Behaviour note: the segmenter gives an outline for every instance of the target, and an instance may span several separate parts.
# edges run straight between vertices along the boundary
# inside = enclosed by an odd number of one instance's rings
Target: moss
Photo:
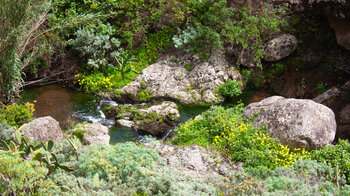
[[[196,102],[198,98],[195,93],[192,92],[191,95],[192,99],[193,98]]]
[[[152,93],[150,90],[142,90],[138,92],[137,96],[139,101],[142,102],[146,102],[150,101]]]
[[[120,90],[116,89],[115,88],[114,93],[115,95],[120,96],[121,96],[121,94]]]
[[[141,81],[140,84],[141,88],[144,89],[146,88],[147,84],[145,81]]]
[[[193,70],[193,65],[189,64],[185,64],[184,67],[187,71],[189,71]]]

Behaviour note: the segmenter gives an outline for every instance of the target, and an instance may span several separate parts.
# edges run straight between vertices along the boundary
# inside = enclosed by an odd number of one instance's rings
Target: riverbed
[[[100,100],[96,96],[67,88],[61,86],[56,84],[43,86],[26,89],[23,92],[21,96],[20,102],[30,102],[34,104],[35,109],[34,116],[35,118],[47,116],[51,116],[59,122],[62,129],[68,129],[78,122],[86,122],[105,125],[110,128],[109,134],[111,138],[111,144],[129,141],[144,141],[146,134],[138,132],[126,127],[115,125],[115,121],[106,119],[100,108],[102,104],[106,105],[118,105],[118,103],[112,101]],[[194,117],[208,109],[210,106],[197,106],[195,107],[191,106],[179,105],[179,109],[181,116],[181,122],[184,122]]]

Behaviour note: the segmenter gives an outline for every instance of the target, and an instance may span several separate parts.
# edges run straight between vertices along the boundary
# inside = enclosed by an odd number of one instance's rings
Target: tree
[[[34,49],[38,43],[34,41],[37,40],[41,37],[36,35],[40,26],[44,23],[51,3],[51,1],[39,0],[0,0],[0,102],[9,101],[18,91],[22,82],[21,71],[28,65],[35,55],[36,51]],[[29,57],[24,58],[27,53],[30,53]]]

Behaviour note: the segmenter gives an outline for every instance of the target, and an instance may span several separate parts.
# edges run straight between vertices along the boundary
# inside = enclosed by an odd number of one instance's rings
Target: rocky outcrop
[[[60,124],[56,120],[49,116],[45,116],[47,117],[41,117],[29,122],[25,129],[21,132],[21,134],[27,136],[30,141],[35,141],[33,140],[46,142],[52,140],[56,142],[58,142],[64,139],[64,136],[62,130],[59,125]]]
[[[240,170],[243,165],[242,163],[238,163],[234,164],[227,160],[216,152],[211,152],[203,147],[197,146],[180,147],[168,145],[162,143],[151,147],[154,149],[162,156],[166,163],[168,167],[177,170],[185,170],[185,174],[191,172],[196,175],[203,176],[209,174],[217,174],[227,176],[231,175]]]
[[[98,124],[82,124],[84,125],[80,125],[74,129],[69,132],[73,133],[77,131],[80,131],[84,133],[82,143],[87,145],[100,144],[100,143],[108,145],[110,141],[110,137],[108,134],[109,130],[108,127]]]
[[[289,56],[290,55],[294,52],[298,45],[297,39],[292,35],[288,34],[283,34],[276,38],[271,40],[265,44],[265,52],[266,54],[264,58],[265,61],[277,61]]]
[[[172,128],[178,123],[180,119],[180,115],[176,104],[172,102],[166,101],[162,102],[148,105],[126,106],[121,105],[113,107],[105,108],[106,117],[115,119],[119,125],[128,127],[151,134],[155,136],[161,136],[168,132]]]
[[[335,32],[337,40],[337,43],[345,48],[345,49],[350,50],[350,20],[346,20],[341,18],[336,17],[333,15],[329,15],[328,18],[330,25]]]
[[[315,14],[323,14],[327,15],[330,24],[334,31],[335,31],[338,44],[344,47],[345,49],[350,50],[350,5],[349,1],[345,0],[280,0],[279,3],[289,3],[295,9],[293,10],[302,11]],[[272,1],[275,2],[277,1]]]
[[[186,104],[215,103],[221,102],[224,99],[215,93],[215,89],[229,79],[236,80],[242,80],[239,72],[226,61],[224,55],[220,52],[213,52],[207,62],[201,62],[199,58],[195,55],[188,55],[169,56],[146,68],[142,72],[132,83],[118,90],[116,95],[111,98],[122,102],[130,101],[139,102],[149,101],[148,100],[161,98],[170,99]]]
[[[309,149],[316,149],[325,145],[329,145],[334,139],[336,131],[336,125],[335,116],[332,110],[325,106],[314,102],[310,100],[300,99],[288,99],[278,96],[273,96],[256,103],[249,104],[244,111],[245,116],[251,117],[257,114],[253,121],[256,126],[262,126],[266,124],[270,136],[279,139],[282,144],[287,145],[292,148],[296,148],[303,147]]]

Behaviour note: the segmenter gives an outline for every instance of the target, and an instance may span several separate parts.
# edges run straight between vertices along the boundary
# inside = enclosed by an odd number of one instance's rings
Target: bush
[[[7,125],[16,127],[17,128],[23,124],[29,122],[32,118],[34,110],[35,112],[34,105],[34,104],[29,103],[29,102],[25,104],[14,104],[7,106],[6,107],[2,105],[3,108],[1,109],[0,110],[0,121],[2,122],[6,122]]]
[[[226,46],[234,46],[238,51],[236,56],[238,65],[242,64],[241,60],[242,56],[248,56],[252,58],[256,64],[261,66],[260,60],[264,55],[263,49],[264,47],[263,43],[269,33],[279,32],[282,25],[286,23],[280,15],[280,13],[270,5],[266,4],[259,12],[254,12],[247,8],[235,9],[227,6],[227,0],[221,0],[216,1],[206,0],[200,1],[192,0],[187,0],[184,6],[191,11],[186,27],[176,35],[173,39],[175,47],[184,49],[184,51],[189,52],[200,53],[204,56],[212,50],[218,49],[222,49]]]
[[[228,185],[221,187],[227,195],[291,195],[289,194],[298,195],[342,195],[348,191],[347,185],[342,188],[336,186],[331,182],[327,180],[329,175],[332,175],[328,170],[326,166],[314,160],[306,160],[300,159],[290,168],[280,167],[272,170],[265,167],[247,168],[237,173],[229,179]]]
[[[350,173],[350,145],[348,140],[339,140],[338,144],[334,146],[325,146],[319,150],[314,150],[311,154],[311,158],[331,167],[332,172],[333,171],[334,175],[334,181],[338,181],[342,178],[342,174],[346,176],[346,183],[349,183]]]
[[[0,142],[1,140],[8,141],[12,140],[13,141],[15,139],[13,135],[14,135],[15,131],[16,131],[15,128],[11,127],[4,123],[0,123]]]
[[[113,146],[99,145],[88,146],[80,151],[79,160],[75,162],[77,171],[72,174],[60,170],[56,173],[48,177],[55,183],[55,187],[48,189],[44,188],[39,191],[51,195],[59,192],[62,195],[80,194],[85,195],[180,195],[216,195],[217,189],[211,184],[195,177],[162,167],[162,161],[157,152],[153,150],[138,146],[134,143],[124,143]],[[56,152],[63,152],[61,149]]]
[[[176,129],[176,134],[172,141],[174,144],[187,145],[197,144],[205,147],[208,146],[212,146],[219,149],[230,157],[234,162],[244,162],[244,167],[253,167],[264,166],[270,168],[274,168],[282,166],[288,167],[298,160],[303,158],[307,158],[309,153],[302,149],[298,149],[294,152],[289,149],[288,147],[281,144],[273,138],[269,137],[265,128],[255,128],[250,121],[244,118],[242,113],[243,109],[241,104],[233,108],[225,109],[222,107],[215,106],[203,113],[201,116],[187,122]]]
[[[80,160],[76,163],[78,175],[93,177],[97,172],[102,179],[116,180],[121,180],[122,182],[126,182],[129,176],[135,173],[138,175],[145,175],[153,169],[158,162],[161,163],[161,159],[158,154],[154,151],[146,148],[142,148],[133,143],[124,143],[126,144],[111,146],[99,145],[95,145],[81,151],[79,159]]]
[[[240,88],[241,84],[239,81],[237,81],[229,79],[225,84],[221,85],[218,87],[218,91],[220,95],[226,98],[233,98],[238,96],[242,94],[242,92]]]
[[[113,27],[108,24],[106,25],[101,24],[97,29],[91,28],[84,28],[78,29],[75,34],[76,38],[68,41],[68,44],[72,46],[73,50],[77,50],[80,55],[86,62],[85,62],[90,69],[98,69],[103,66],[107,66],[111,61],[111,57],[108,55],[113,51],[118,51],[120,46],[120,42],[118,39],[111,37],[115,31]]]
[[[6,195],[25,195],[35,193],[41,188],[46,188],[50,189],[52,187],[52,183],[50,180],[46,180],[47,168],[41,166],[37,161],[31,160],[25,160],[18,154],[10,152],[5,152],[0,150],[0,169],[1,173],[0,188],[0,193]]]

